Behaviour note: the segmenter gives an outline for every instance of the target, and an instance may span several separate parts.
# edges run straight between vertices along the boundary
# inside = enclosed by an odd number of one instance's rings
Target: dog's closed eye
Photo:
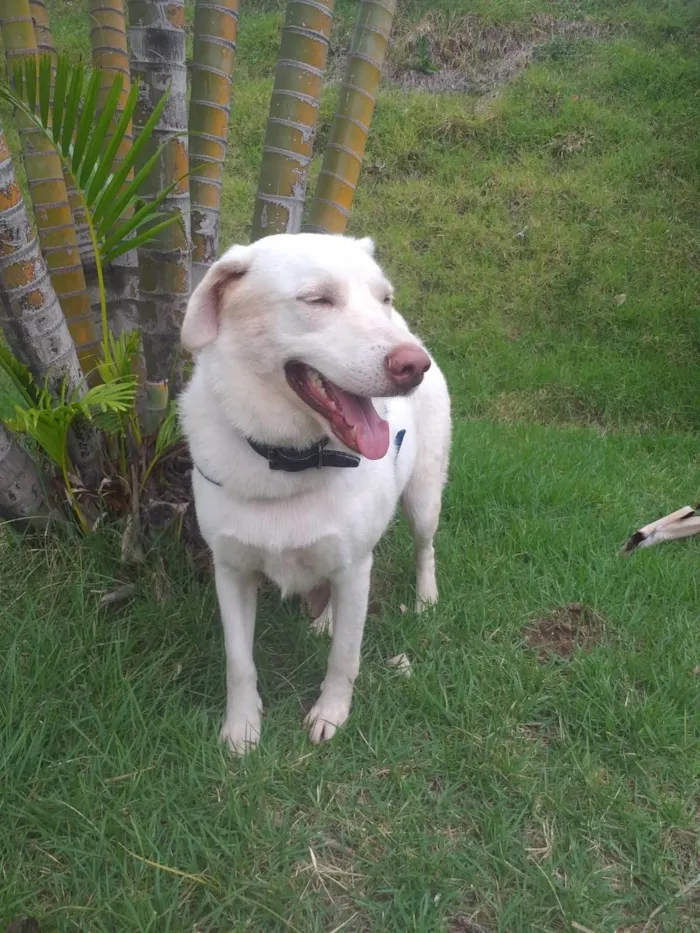
[[[331,307],[334,305],[334,301],[330,296],[314,294],[306,295],[299,296],[298,300],[299,300],[308,305],[319,307]]]

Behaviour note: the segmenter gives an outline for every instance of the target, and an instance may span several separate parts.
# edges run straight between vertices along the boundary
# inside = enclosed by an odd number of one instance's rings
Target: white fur
[[[333,630],[327,673],[318,700],[305,720],[312,743],[330,738],[349,714],[367,608],[373,549],[387,528],[400,499],[415,538],[418,610],[437,600],[433,539],[438,522],[450,446],[449,397],[444,379],[434,361],[421,384],[410,396],[397,395],[384,363],[387,353],[399,344],[419,343],[390,304],[383,303],[391,288],[373,257],[373,241],[310,234],[272,236],[247,247],[234,246],[211,268],[191,298],[183,326],[183,344],[198,352],[194,375],[181,400],[182,420],[196,466],[221,487],[192,472],[198,523],[214,557],[216,584],[224,628],[227,668],[227,710],[221,737],[238,753],[257,743],[261,725],[261,702],[257,691],[253,647],[257,584],[262,574],[276,583],[284,594],[302,594],[330,580]],[[376,410],[390,423],[391,441],[387,455],[379,460],[362,459],[358,468],[320,468],[294,474],[269,470],[266,461],[248,445],[247,440],[302,449],[330,435],[329,448],[347,450],[331,433],[324,418],[307,407],[287,384],[283,365],[291,359],[306,362],[346,390],[373,398]],[[398,457],[393,440],[400,429],[406,432]]]

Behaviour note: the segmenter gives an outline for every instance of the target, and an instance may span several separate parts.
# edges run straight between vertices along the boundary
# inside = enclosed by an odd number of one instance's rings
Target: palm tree
[[[96,280],[94,258],[88,226],[76,187],[64,169],[63,175],[74,224],[80,259],[82,265],[96,333],[100,331],[100,301],[98,284]],[[44,0],[29,0],[32,18],[34,25],[37,50],[40,55],[49,55],[51,62],[52,79],[55,75],[57,58],[57,53],[50,25],[48,13]]]
[[[298,233],[301,229],[309,167],[311,162],[319,104],[327,55],[334,0],[288,0],[286,15],[265,137],[253,222],[252,239],[278,233]]]
[[[43,493],[40,475],[32,459],[25,449],[15,442],[11,434],[0,423],[0,519],[10,521],[16,530],[41,530],[45,525],[49,511]]]
[[[56,52],[52,34],[50,29],[48,12],[44,0],[30,0],[30,10],[35,30],[36,42],[39,53],[55,56]]]
[[[84,372],[93,370],[97,359],[98,339],[93,319],[70,206],[60,159],[53,148],[25,117],[18,115],[18,123],[28,184],[31,195],[40,244],[54,287],[59,299]],[[3,8],[2,33],[9,73],[17,61],[38,55],[37,44],[28,0],[4,0]]]
[[[135,82],[140,82],[142,89],[134,116],[134,132],[137,136],[169,87],[169,95],[152,140],[137,163],[137,169],[143,166],[164,141],[170,144],[162,149],[142,191],[143,200],[154,200],[166,187],[175,184],[161,206],[162,213],[176,215],[177,220],[139,250],[140,319],[147,373],[147,427],[155,427],[164,415],[168,399],[170,382],[173,377],[176,389],[180,379],[176,366],[179,344],[179,331],[191,289],[190,195],[187,175],[189,168],[187,130],[186,73],[184,19],[184,0],[129,0],[129,41],[131,52],[131,72]]]
[[[98,108],[102,107],[116,77],[121,77],[122,89],[115,113],[117,119],[122,113],[130,91],[131,83],[124,4],[123,0],[89,0],[90,34],[93,67],[100,70],[103,76],[97,95]],[[138,297],[139,293],[138,262],[136,250],[130,250],[113,260],[107,282],[109,318],[114,334],[138,330]],[[132,144],[132,128],[130,124],[126,130],[114,162],[118,165],[126,156]],[[106,135],[107,141],[111,138],[114,126],[110,126]],[[88,261],[95,262],[91,256]]]
[[[4,195],[0,204],[0,279],[3,287],[5,312],[0,321],[9,346],[20,360],[28,365],[36,381],[42,385],[48,380],[49,386],[56,391],[66,379],[71,392],[85,383],[73,341],[31,225],[14,171],[5,135],[0,123],[0,188]]]
[[[0,189],[5,193],[0,205],[0,280],[3,300],[0,305],[5,310],[0,319],[0,325],[10,348],[21,362],[27,365],[37,383],[58,394],[63,388],[80,398],[86,394],[87,387],[73,339],[33,231],[14,172],[7,142],[0,123]],[[70,443],[73,458],[87,479],[98,475],[98,451],[96,434],[86,424],[76,424]],[[19,455],[15,455],[13,463],[19,463]]]
[[[319,177],[311,204],[305,231],[340,234],[345,231],[362,164],[367,137],[372,118],[396,4],[396,0],[361,0],[348,55],[346,70]]]
[[[197,285],[218,254],[219,215],[229,128],[232,76],[236,46],[238,11],[238,0],[221,0],[217,5],[197,0],[195,7],[195,33],[191,73],[191,95],[188,126],[189,136],[191,217],[192,233],[192,288]]]

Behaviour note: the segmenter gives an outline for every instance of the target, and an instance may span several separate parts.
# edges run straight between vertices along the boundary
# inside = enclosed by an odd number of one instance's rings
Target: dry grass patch
[[[610,28],[590,21],[556,18],[544,13],[534,16],[529,23],[498,25],[485,22],[477,15],[458,16],[433,9],[416,24],[397,31],[390,50],[386,77],[405,88],[432,92],[464,91],[484,94],[511,80],[532,61],[537,48],[558,39],[604,38],[611,34]]]

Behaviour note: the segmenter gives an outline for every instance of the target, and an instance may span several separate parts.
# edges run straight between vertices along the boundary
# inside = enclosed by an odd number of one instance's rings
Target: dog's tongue
[[[389,425],[377,413],[370,399],[357,396],[336,387],[334,389],[335,400],[342,411],[343,418],[349,428],[355,428],[355,433],[343,429],[346,425],[331,423],[339,437],[344,443],[368,459],[373,460],[381,459],[387,452],[389,445]]]

